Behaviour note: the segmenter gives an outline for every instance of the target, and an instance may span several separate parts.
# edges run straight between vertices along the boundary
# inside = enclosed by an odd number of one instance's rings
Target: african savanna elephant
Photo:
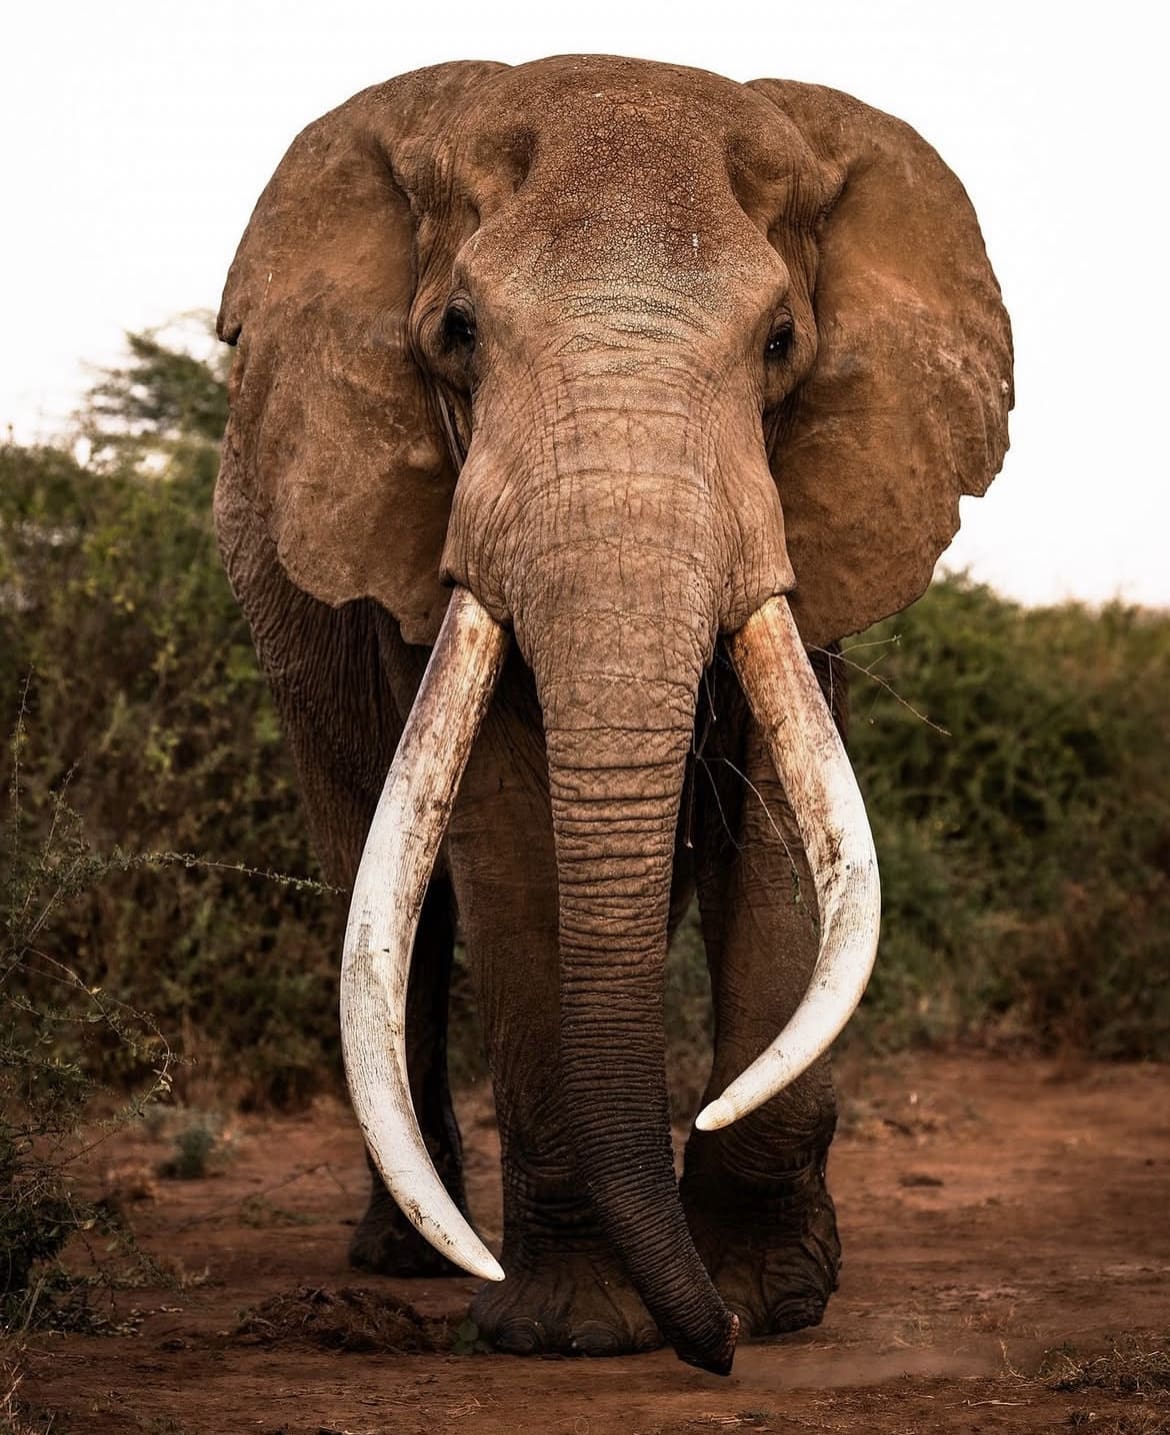
[[[354,1263],[399,1275],[462,1268],[488,1279],[472,1306],[478,1327],[504,1349],[625,1353],[667,1339],[685,1361],[726,1373],[738,1338],[817,1323],[836,1282],[840,1246],[824,1171],[836,1115],[826,1051],[860,998],[877,944],[879,881],[866,815],[844,751],[832,643],[913,601],[957,527],[959,495],[982,493],[1002,463],[1012,394],[1010,329],[969,199],[935,152],[909,127],[834,90],[774,79],[742,85],[702,71],[616,58],[569,56],[522,65],[447,63],[368,89],[303,131],[259,200],[227,280],[218,333],[238,348],[216,510],[222,553],[296,757],[309,824],[328,873],[353,889],[340,988],[347,1078],[376,1171],[373,1200],[350,1249]],[[445,1066],[446,1000],[456,917],[467,940],[501,1129],[505,1228],[499,1265],[468,1224]],[[675,1180],[664,1071],[663,990],[667,936],[696,891],[712,981],[717,1026],[709,1091]]]

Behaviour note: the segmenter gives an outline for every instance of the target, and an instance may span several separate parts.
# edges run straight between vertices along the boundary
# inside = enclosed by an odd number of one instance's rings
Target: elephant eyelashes
[[[764,352],[766,361],[778,362],[787,359],[791,352],[795,336],[793,321],[788,317],[777,323],[771,332],[765,346]]]
[[[476,340],[476,324],[474,315],[466,306],[459,304],[452,304],[447,309],[444,315],[442,327],[443,340],[446,347],[450,352],[468,356],[474,351]]]

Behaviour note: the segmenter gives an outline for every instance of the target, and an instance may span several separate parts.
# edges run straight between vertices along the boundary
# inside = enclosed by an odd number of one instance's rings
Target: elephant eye
[[[468,355],[474,350],[476,342],[476,323],[474,313],[466,303],[456,301],[448,306],[443,317],[442,330],[444,344],[450,350]]]
[[[793,321],[790,316],[785,315],[778,319],[772,329],[765,346],[765,359],[773,362],[785,360],[792,350],[795,334]]]

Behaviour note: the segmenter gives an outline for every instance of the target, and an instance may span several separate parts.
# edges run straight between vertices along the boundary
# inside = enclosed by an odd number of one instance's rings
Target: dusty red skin
[[[437,881],[453,892],[478,986],[504,1133],[507,1282],[476,1301],[479,1324],[507,1349],[636,1350],[664,1334],[686,1360],[726,1370],[737,1316],[752,1334],[817,1322],[836,1280],[838,1243],[823,1171],[835,1115],[823,1062],[736,1129],[692,1142],[680,1201],[670,1161],[659,1015],[669,925],[697,888],[718,1000],[717,1075],[738,1075],[791,1016],[817,949],[807,906],[793,912],[793,873],[811,890],[783,797],[738,693],[712,666],[719,635],[735,631],[773,594],[789,593],[805,643],[825,644],[902,606],[920,592],[956,526],[959,494],[982,492],[1002,462],[1011,396],[1011,335],[974,215],[958,180],[910,128],[837,92],[775,80],[742,86],[705,72],[611,58],[569,56],[515,68],[472,63],[442,66],[375,86],[308,128],[295,142],[258,204],[227,281],[219,331],[240,348],[216,507],[222,550],[297,757],[309,818],[333,878],[347,884],[421,668],[416,645],[432,641],[453,580],[514,632],[517,649],[469,764]],[[450,919],[421,928],[411,1083],[441,1169],[458,1188],[458,1146],[443,1088],[441,993],[450,956]],[[354,1258],[383,1271],[427,1268],[385,1213],[360,1228]],[[771,1275],[763,1286],[733,1257],[751,1228]],[[696,761],[696,720],[726,765],[717,775]]]

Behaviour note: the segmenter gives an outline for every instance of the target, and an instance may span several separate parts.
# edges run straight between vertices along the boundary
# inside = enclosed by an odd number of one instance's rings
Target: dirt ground
[[[161,1180],[149,1174],[173,1147],[173,1131],[124,1135],[100,1150],[101,1178],[126,1195],[141,1244],[184,1278],[179,1289],[140,1287],[117,1293],[122,1335],[39,1335],[32,1343],[20,1396],[35,1431],[162,1435],[385,1435],[489,1435],[514,1431],[569,1435],[701,1435],[702,1431],[969,1432],[1092,1430],[1127,1435],[1170,1431],[1170,1394],[1134,1392],[1129,1378],[1054,1390],[1061,1346],[1089,1358],[1133,1337],[1144,1351],[1170,1333],[1170,1071],[1159,1067],[1079,1066],[967,1057],[905,1059],[845,1073],[841,1132],[829,1167],[846,1254],[841,1286],[820,1329],[740,1348],[732,1377],[720,1380],[680,1364],[670,1352],[612,1360],[520,1359],[479,1352],[394,1353],[367,1347],[387,1343],[375,1330],[384,1295],[405,1299],[424,1317],[463,1319],[473,1280],[398,1282],[357,1274],[345,1266],[346,1237],[364,1205],[365,1180],[356,1130],[344,1109],[330,1102],[301,1119],[242,1119],[226,1134],[231,1156],[206,1180]],[[490,1241],[500,1232],[497,1149],[488,1095],[476,1090],[460,1103],[472,1205]],[[403,1343],[447,1328],[405,1321]],[[327,1348],[345,1326],[351,1348]]]

